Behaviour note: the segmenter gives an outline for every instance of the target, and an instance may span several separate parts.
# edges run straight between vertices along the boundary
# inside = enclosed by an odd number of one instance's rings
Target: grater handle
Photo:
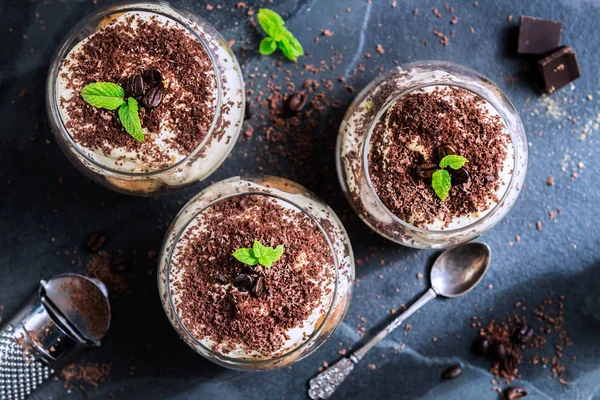
[[[54,371],[44,362],[38,359],[22,345],[24,332],[15,330],[11,325],[7,325],[0,333],[0,400],[24,400],[37,388],[52,377]]]

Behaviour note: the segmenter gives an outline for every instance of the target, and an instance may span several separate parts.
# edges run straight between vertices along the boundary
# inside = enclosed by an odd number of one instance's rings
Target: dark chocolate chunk
[[[544,85],[544,90],[549,94],[569,84],[581,76],[580,70],[575,53],[572,47],[568,46],[563,46],[555,52],[538,62]]]
[[[264,290],[264,280],[262,276],[259,276],[254,282],[251,292],[252,296],[256,297],[260,297]]]
[[[563,24],[557,21],[547,20],[526,16],[521,16],[518,43],[518,53],[523,54],[544,54],[552,51],[560,46]]]
[[[448,155],[452,155],[457,154],[455,150],[452,146],[448,145],[444,145],[438,148],[438,162],[440,162],[444,157]]]

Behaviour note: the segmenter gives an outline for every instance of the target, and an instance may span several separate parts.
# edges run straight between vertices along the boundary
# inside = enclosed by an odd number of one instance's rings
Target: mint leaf
[[[446,155],[440,162],[439,167],[444,168],[449,167],[455,170],[457,170],[461,168],[464,164],[468,162],[468,160],[464,157],[457,155]]]
[[[245,264],[252,266],[256,265],[259,261],[254,255],[254,253],[252,249],[248,248],[240,248],[233,253],[233,256],[239,261]]]
[[[241,248],[235,251],[233,255],[237,260],[248,265],[255,266],[253,265],[259,264],[269,269],[276,261],[280,259],[284,252],[284,245],[278,245],[275,249],[263,245],[258,241],[254,241],[252,248]]]
[[[285,29],[285,31],[287,35],[286,40],[287,38],[287,45],[290,49],[295,55],[297,57],[304,55],[304,51],[302,46],[300,43],[293,35],[289,30]]]
[[[283,254],[284,250],[284,245],[278,245],[275,249],[268,247],[264,247],[263,251],[260,257],[258,257],[259,263],[267,268],[271,267],[273,263],[280,259]]]
[[[266,38],[263,38],[260,44],[259,49],[260,54],[265,55],[269,55],[273,53],[277,48],[277,44],[275,40],[273,38],[269,37],[264,37]]]
[[[110,110],[114,110],[120,107],[124,102],[124,98],[125,94],[123,88],[116,84],[108,82],[97,82],[86,85],[82,90],[81,93],[82,98],[89,104],[98,108],[102,108]]]
[[[286,57],[287,58],[292,61],[295,62],[297,61],[297,57],[303,55],[303,52],[299,54],[296,47],[291,42],[289,38],[290,37],[286,37],[277,43],[279,48]],[[294,40],[296,39],[292,37]],[[301,50],[301,45],[300,48]]]
[[[432,186],[437,196],[443,201],[448,196],[451,186],[451,176],[447,170],[440,169],[434,172],[432,176]]]
[[[144,134],[142,129],[138,111],[138,103],[133,97],[129,97],[127,102],[123,102],[120,107],[118,113],[122,124],[126,131],[133,137],[137,140],[143,142],[145,141]]]
[[[253,249],[254,255],[255,257],[260,260],[260,259],[265,253],[265,252],[267,248],[264,246],[258,241],[254,241],[252,251]]]
[[[275,32],[277,27],[284,25],[284,21],[281,16],[272,10],[265,8],[260,8],[257,17],[258,21],[263,30],[270,36],[275,37]]]

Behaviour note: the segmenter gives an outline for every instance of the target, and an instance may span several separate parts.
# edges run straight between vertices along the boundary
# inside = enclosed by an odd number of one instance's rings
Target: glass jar
[[[500,221],[508,212],[514,204],[522,188],[526,173],[528,155],[527,140],[522,122],[514,106],[502,91],[488,79],[473,70],[450,62],[428,61],[412,63],[397,67],[379,76],[362,90],[349,107],[342,122],[337,140],[336,157],[338,176],[343,190],[349,201],[362,220],[377,233],[393,241],[410,247],[421,248],[444,248],[469,241],[477,237]],[[368,166],[368,158],[372,134],[376,125],[385,111],[401,97],[413,91],[435,86],[448,86],[466,89],[487,101],[497,112],[503,121],[510,136],[514,152],[514,163],[510,180],[504,193],[496,204],[478,215],[478,219],[468,225],[446,230],[423,229],[404,221],[389,210],[377,195],[372,184]]]
[[[116,191],[132,195],[149,196],[162,193],[189,185],[207,178],[226,158],[237,141],[244,119],[245,96],[242,72],[232,51],[218,31],[203,19],[187,11],[177,9],[165,2],[140,2],[113,6],[99,10],[85,18],[72,29],[61,43],[49,69],[46,94],[47,111],[52,129],[59,145],[74,165],[90,178]],[[59,78],[61,63],[75,46],[95,32],[107,22],[124,13],[150,13],[182,27],[198,40],[198,45],[203,47],[210,59],[216,83],[215,110],[209,130],[200,144],[184,158],[167,167],[157,170],[134,172],[116,167],[116,162],[108,163],[97,153],[76,143],[69,133],[60,109]]]
[[[217,183],[204,190],[187,203],[174,219],[168,231],[162,247],[158,269],[158,284],[160,297],[168,319],[185,342],[195,351],[209,360],[226,367],[244,370],[263,370],[283,367],[299,360],[312,353],[327,340],[341,322],[348,308],[352,293],[355,269],[350,241],[340,221],[333,211],[305,188],[291,181],[281,178],[267,176],[249,178],[233,177]],[[202,339],[194,336],[186,326],[177,308],[174,291],[182,290],[178,282],[181,272],[174,264],[175,251],[183,244],[182,238],[186,231],[202,224],[201,212],[227,199],[247,195],[269,196],[284,207],[296,210],[310,219],[324,236],[330,250],[334,274],[333,294],[326,313],[318,319],[313,331],[303,333],[302,339],[290,347],[285,348],[286,353],[271,357],[261,356],[257,357],[232,356],[216,350],[209,345],[211,338]]]

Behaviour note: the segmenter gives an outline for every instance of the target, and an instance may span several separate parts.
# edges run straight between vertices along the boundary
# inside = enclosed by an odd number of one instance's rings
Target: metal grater
[[[106,287],[101,282],[75,274],[62,274],[54,277],[47,281],[42,280],[39,291],[31,297],[18,314],[0,330],[0,400],[24,400],[58,370],[72,360],[86,347],[99,345],[110,324],[110,307],[108,301]],[[81,294],[85,296],[101,296],[105,301],[98,307],[107,307],[102,310],[93,310],[108,316],[105,322],[91,330],[87,308],[83,316],[76,310],[82,310],[72,300],[82,301]],[[79,297],[72,297],[75,292]]]

